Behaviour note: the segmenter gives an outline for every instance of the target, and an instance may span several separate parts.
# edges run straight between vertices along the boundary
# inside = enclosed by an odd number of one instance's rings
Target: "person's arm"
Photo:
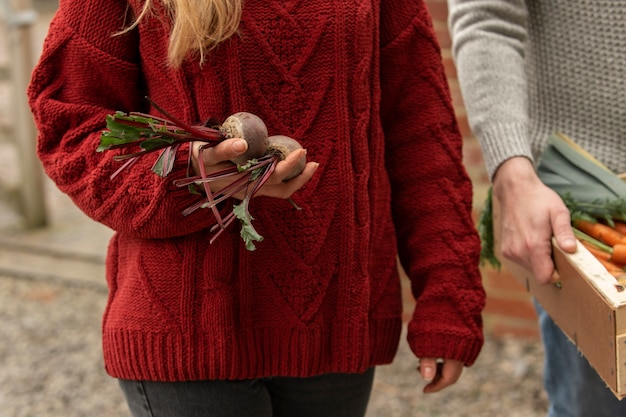
[[[575,250],[576,244],[571,230],[569,212],[560,198],[540,181],[535,170],[529,142],[527,100],[527,85],[525,67],[527,11],[523,0],[504,1],[495,0],[449,0],[449,20],[453,43],[453,51],[464,101],[470,124],[481,145],[488,173],[493,183],[494,197],[499,200],[502,210],[502,229],[501,249],[503,256],[521,264],[533,272],[537,281],[544,284],[552,282],[554,278],[554,266],[551,256],[551,236],[555,236],[560,247],[569,253]]]
[[[458,378],[464,365],[469,366],[474,362],[483,344],[481,313],[484,306],[485,296],[478,267],[480,244],[472,219],[472,186],[462,162],[462,141],[455,118],[439,49],[424,1],[394,0],[383,2],[381,25],[381,85],[382,89],[381,114],[386,141],[385,153],[392,190],[392,206],[400,260],[411,281],[416,304],[408,330],[409,345],[421,362],[422,375],[433,381],[425,387],[425,392],[436,392],[454,383]],[[439,374],[433,375],[435,358],[443,358],[444,362]]]
[[[168,178],[162,178],[150,171],[157,154],[138,159],[134,166],[111,179],[112,175],[122,164],[112,159],[116,151],[97,152],[101,133],[105,128],[105,117],[116,112],[147,111],[144,77],[140,63],[139,37],[136,29],[118,36],[113,35],[135,19],[128,2],[119,0],[62,0],[50,26],[39,61],[34,69],[28,91],[29,102],[39,131],[37,152],[47,174],[63,193],[68,194],[79,208],[92,218],[117,231],[145,238],[163,238],[194,232],[214,223],[210,215],[197,213],[183,219],[182,211],[197,200],[184,188],[177,188],[172,183],[173,178],[184,176],[187,169],[188,144],[180,148],[173,171]]]
[[[524,156],[533,161],[528,136],[528,114],[527,85],[525,69],[525,46],[527,38],[527,12],[524,0],[503,1],[499,0],[449,0],[449,23],[452,40],[453,55],[466,110],[471,128],[480,141],[488,174],[491,179],[502,162],[514,156]]]

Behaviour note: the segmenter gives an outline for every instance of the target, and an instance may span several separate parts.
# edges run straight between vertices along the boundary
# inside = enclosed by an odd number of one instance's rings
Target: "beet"
[[[302,145],[297,141],[289,136],[281,135],[274,135],[269,137],[267,147],[265,153],[278,156],[279,160],[283,160],[292,152],[299,149],[303,149]],[[284,180],[287,181],[299,175],[304,170],[306,163],[306,158],[301,158],[299,161],[299,165],[295,168],[293,172],[286,176]]]
[[[238,165],[242,165],[246,164],[248,160],[259,158],[265,154],[268,143],[268,131],[264,122],[257,116],[251,113],[245,112],[239,112],[230,116],[223,122],[219,128],[225,138],[240,138],[245,140],[248,144],[248,149],[246,153],[231,161]]]

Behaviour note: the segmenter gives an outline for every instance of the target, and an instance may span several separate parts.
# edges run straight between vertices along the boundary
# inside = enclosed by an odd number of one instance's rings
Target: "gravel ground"
[[[0,276],[0,374],[0,415],[7,417],[79,417],[96,416],[129,417],[128,411],[115,381],[104,373],[101,356],[100,333],[100,320],[106,298],[106,291],[95,286],[85,287],[66,283]],[[368,417],[424,417],[431,416],[534,417],[545,416],[546,400],[541,387],[541,369],[542,353],[540,344],[535,341],[512,339],[495,340],[489,337],[476,365],[465,370],[458,384],[441,393],[428,395],[421,394],[423,384],[415,371],[416,361],[403,341],[396,359],[392,365],[378,368]]]
[[[2,365],[0,379],[0,415],[8,417],[36,417],[129,416],[123,400],[114,381],[105,375],[101,357],[99,320],[106,294],[87,289],[69,288],[62,285],[4,277],[0,277],[0,284],[0,361]]]

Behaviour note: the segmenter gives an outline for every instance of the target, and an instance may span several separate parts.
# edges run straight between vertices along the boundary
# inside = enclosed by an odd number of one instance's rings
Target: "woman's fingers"
[[[434,379],[437,369],[437,362],[435,358],[420,358],[420,364],[418,369],[422,377],[425,381],[430,382]]]
[[[315,162],[306,163],[301,173],[287,181],[285,179],[291,177],[293,173],[299,171],[306,158],[306,150],[300,148],[290,153],[284,160],[277,163],[273,173],[263,187],[255,195],[282,198],[288,198],[311,179],[319,164]],[[196,174],[200,175],[199,159],[203,163],[205,172],[209,173],[232,165],[231,160],[247,152],[247,142],[242,139],[234,138],[225,140],[214,146],[205,147],[205,142],[197,141],[192,143],[192,165]],[[225,179],[211,183],[211,189],[215,191],[220,189],[233,181],[233,176]],[[235,197],[242,198],[244,193],[238,193]]]
[[[274,184],[278,184],[284,181],[289,177],[302,168],[302,164],[306,159],[306,149],[299,149],[292,152],[283,160],[276,165],[274,172],[266,184],[270,185]]]
[[[266,183],[257,194],[258,195],[281,198],[285,199],[290,197],[293,193],[299,189],[310,180],[319,166],[319,163],[315,162],[308,162],[301,174],[286,182],[281,181],[280,183],[274,184],[270,184]]]
[[[464,366],[463,362],[455,360],[447,359],[442,362],[438,363],[432,358],[423,359],[423,357],[420,362],[420,371],[424,377],[425,372],[421,368],[424,366],[433,366],[432,362],[437,363],[434,366],[435,372],[431,379],[426,378],[429,382],[423,389],[423,393],[433,393],[438,392],[456,383],[460,377]],[[426,360],[428,365],[423,364]],[[431,376],[429,372],[427,376]]]
[[[245,140],[237,138],[233,138],[231,139],[227,139],[216,145],[208,147],[202,149],[202,160],[207,167],[231,160],[243,154],[247,151],[248,146]],[[194,142],[194,152],[199,152],[203,145],[203,142]]]

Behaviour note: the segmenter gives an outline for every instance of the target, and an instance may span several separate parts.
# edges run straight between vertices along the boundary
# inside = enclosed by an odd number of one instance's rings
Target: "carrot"
[[[574,227],[572,229],[575,235],[582,245],[586,247],[593,256],[603,263],[610,271],[609,264],[614,264],[624,272],[626,272],[626,244],[617,243],[616,245],[610,246],[594,238]]]
[[[601,223],[582,220],[575,220],[573,223],[577,229],[598,240],[610,246],[620,243],[622,244],[626,244],[626,235],[621,233],[609,226]]]
[[[617,220],[614,220],[614,229],[623,234],[626,235],[626,222],[621,221]]]
[[[626,264],[626,244],[618,244],[620,243],[613,245],[611,253],[611,258],[609,259],[613,262],[617,263]]]

